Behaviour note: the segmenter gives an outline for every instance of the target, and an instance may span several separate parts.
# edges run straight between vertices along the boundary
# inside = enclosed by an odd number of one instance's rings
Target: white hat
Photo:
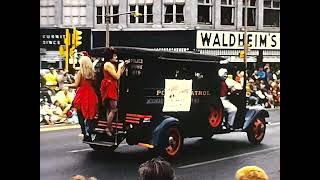
[[[227,74],[227,69],[223,68],[222,68],[220,69],[219,69],[218,74],[221,78],[226,72]]]

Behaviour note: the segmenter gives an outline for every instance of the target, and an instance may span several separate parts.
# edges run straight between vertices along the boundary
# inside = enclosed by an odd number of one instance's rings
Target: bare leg
[[[113,132],[112,126],[112,122],[114,118],[115,114],[117,111],[117,101],[111,100],[109,101],[110,105],[110,111],[107,115],[107,125],[106,130],[108,135],[110,136],[113,134],[110,132]]]
[[[111,132],[113,131],[112,126],[112,122],[114,118],[115,114],[117,110],[116,109],[112,109],[109,113],[108,115],[107,122],[107,126]]]

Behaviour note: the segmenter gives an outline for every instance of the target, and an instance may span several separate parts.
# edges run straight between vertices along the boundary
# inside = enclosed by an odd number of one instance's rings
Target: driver
[[[227,97],[229,94],[238,90],[242,90],[242,88],[241,84],[233,80],[234,79],[227,78],[227,73],[228,73],[227,69],[223,68],[220,68],[222,69],[219,69],[218,74],[219,75],[221,79],[220,92],[220,98],[224,107],[228,114],[228,122],[227,126],[229,125],[230,130],[233,130],[233,125],[237,110],[237,107],[231,103]]]

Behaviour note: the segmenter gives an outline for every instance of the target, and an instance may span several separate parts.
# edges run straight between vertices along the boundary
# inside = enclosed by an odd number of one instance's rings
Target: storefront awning
[[[263,62],[280,62],[280,56],[264,56],[263,58]]]

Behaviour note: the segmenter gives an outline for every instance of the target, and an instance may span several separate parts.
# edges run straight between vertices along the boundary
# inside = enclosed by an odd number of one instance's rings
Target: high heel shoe
[[[105,130],[107,135],[109,136],[113,136],[112,135],[110,128],[107,127]]]

